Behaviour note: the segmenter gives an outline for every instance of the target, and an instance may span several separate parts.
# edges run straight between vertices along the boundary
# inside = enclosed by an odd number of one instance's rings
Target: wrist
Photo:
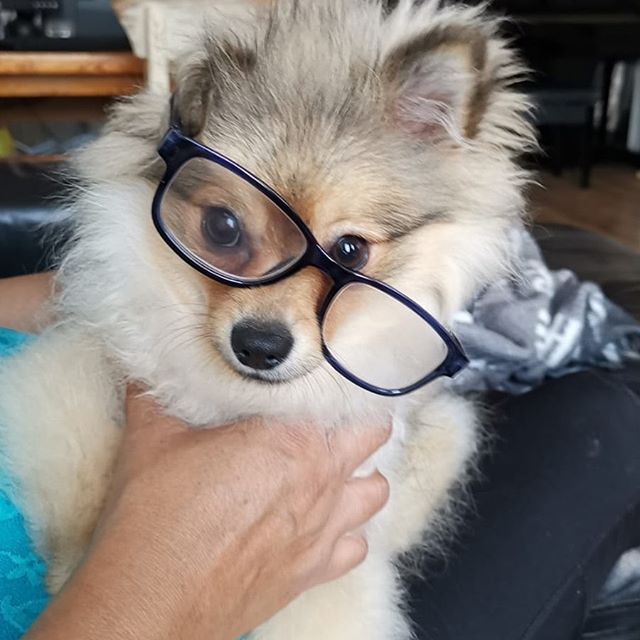
[[[178,557],[170,557],[148,544],[142,550],[111,535],[100,539],[63,589],[37,621],[24,640],[104,640],[116,638],[120,640],[175,640],[180,639],[233,640],[234,634],[224,619],[214,620],[212,611],[205,616],[192,615],[198,612],[203,590],[197,582],[189,583]]]

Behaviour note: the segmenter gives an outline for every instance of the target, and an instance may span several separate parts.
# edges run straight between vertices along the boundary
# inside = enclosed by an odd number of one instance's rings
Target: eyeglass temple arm
[[[180,131],[182,130],[182,124],[179,117],[176,106],[176,96],[175,92],[172,92],[169,102],[169,125],[171,129],[176,129]]]

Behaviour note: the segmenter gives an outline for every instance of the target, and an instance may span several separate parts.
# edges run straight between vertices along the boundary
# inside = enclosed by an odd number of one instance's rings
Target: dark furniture
[[[578,150],[582,186],[588,186],[593,159],[604,155],[607,133],[606,129],[612,76],[615,62],[640,59],[640,2],[636,0],[494,0],[491,6],[516,18],[505,26],[534,71],[532,91],[540,104],[539,123],[546,129],[544,139],[554,169],[559,170],[564,162],[566,143],[565,132],[576,127],[580,130],[571,142]],[[600,106],[598,121],[594,123],[594,115],[598,102]]]
[[[130,47],[128,40],[115,15],[109,0],[0,0],[0,9],[3,13],[0,17],[0,50],[35,51],[128,51]]]
[[[37,165],[15,167],[0,162],[0,182],[2,194],[0,198],[0,278],[25,274],[48,269],[51,262],[51,247],[46,238],[53,230],[53,225],[58,216],[59,208],[59,195],[61,191],[60,177],[56,177],[56,169]]]

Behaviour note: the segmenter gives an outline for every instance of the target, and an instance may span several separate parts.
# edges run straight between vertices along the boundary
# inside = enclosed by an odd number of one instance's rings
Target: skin
[[[43,273],[39,274],[0,279],[0,299],[2,303],[0,307],[0,326],[9,328],[28,333],[37,331],[48,324],[53,320],[53,315],[48,303],[53,289],[53,273]]]
[[[289,425],[252,420],[208,430],[194,430],[177,420],[162,415],[158,407],[138,389],[130,388],[127,397],[127,419],[110,493],[88,554],[73,576],[25,636],[29,640],[100,640],[109,638],[157,640],[231,640],[256,627],[305,590],[344,575],[367,557],[367,544],[359,529],[386,504],[389,493],[388,483],[378,471],[368,478],[351,478],[354,471],[390,438],[390,425],[328,431],[308,425]],[[25,289],[31,299],[0,313],[0,325],[14,317],[13,327],[23,329],[47,298],[41,286]],[[15,283],[0,282],[0,297],[6,290],[16,292]],[[27,318],[15,313],[17,307],[29,310]]]

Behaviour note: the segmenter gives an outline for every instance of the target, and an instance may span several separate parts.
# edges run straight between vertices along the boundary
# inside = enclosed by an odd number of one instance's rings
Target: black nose
[[[231,346],[239,361],[246,366],[258,370],[264,370],[273,369],[286,359],[293,345],[293,338],[287,327],[279,322],[242,321],[234,326],[231,333]]]

